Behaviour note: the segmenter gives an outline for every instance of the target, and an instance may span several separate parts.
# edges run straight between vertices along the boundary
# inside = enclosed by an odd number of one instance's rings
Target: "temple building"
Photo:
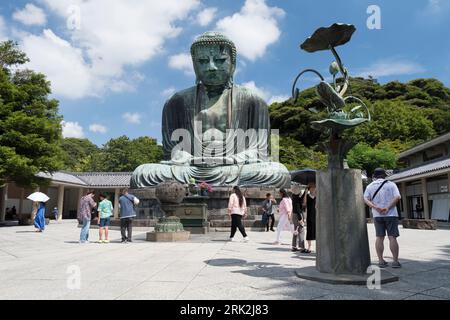
[[[48,195],[50,199],[46,204],[46,217],[53,218],[52,214],[53,208],[57,207],[60,214],[60,219],[76,219],[79,202],[79,199],[89,190],[94,190],[98,193],[105,193],[113,203],[114,209],[114,217],[119,218],[118,205],[118,200],[121,189],[129,187],[131,173],[123,172],[99,172],[77,173],[57,171],[52,174],[44,173],[39,173],[37,176],[50,179],[50,185],[47,187],[40,187],[36,189],[26,189],[19,187],[14,183],[8,183],[2,192],[0,202],[1,206],[0,217],[0,221],[16,219],[20,220],[20,216],[29,217],[32,210],[32,201],[26,199],[27,196],[36,191],[42,192]],[[6,209],[15,207],[18,217],[9,217]]]
[[[449,191],[450,179],[450,132],[402,152],[399,156],[399,160],[403,162],[406,167],[390,176],[389,179],[397,184],[402,196],[402,201],[401,205],[403,217],[413,219],[432,219],[440,221],[449,221],[450,209],[450,195]]]

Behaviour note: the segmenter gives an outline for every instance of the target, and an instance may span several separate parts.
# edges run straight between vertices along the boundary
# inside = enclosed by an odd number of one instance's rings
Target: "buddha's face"
[[[216,86],[225,85],[231,77],[233,68],[230,50],[227,46],[216,44],[212,45],[199,47],[195,48],[193,61],[197,77],[205,86]]]

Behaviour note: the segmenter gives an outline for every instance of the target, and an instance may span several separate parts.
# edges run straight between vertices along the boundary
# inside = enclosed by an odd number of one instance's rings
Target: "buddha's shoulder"
[[[262,97],[258,95],[255,91],[247,87],[238,85],[235,85],[233,89],[235,91],[235,95],[240,97],[241,99],[253,102],[256,102],[264,106],[266,104]]]
[[[188,88],[174,93],[166,102],[166,104],[169,104],[178,103],[181,101],[185,101],[191,99],[195,96],[196,91],[196,87],[194,86],[189,88]]]

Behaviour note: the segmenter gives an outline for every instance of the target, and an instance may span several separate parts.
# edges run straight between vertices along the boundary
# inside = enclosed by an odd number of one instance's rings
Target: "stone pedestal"
[[[370,255],[363,197],[363,190],[360,170],[347,170],[334,168],[326,172],[318,172],[316,176],[317,195],[316,206],[317,210],[316,215],[316,243],[317,253],[316,268],[312,267],[303,268],[296,271],[296,275],[300,278],[315,281],[333,284],[366,285],[370,274],[366,272],[370,264]],[[398,281],[398,277],[385,270],[380,270],[380,283],[386,283]]]
[[[346,274],[365,274],[370,262],[370,255],[363,197],[363,190],[360,170],[353,170],[333,169],[326,172],[318,172],[316,177],[317,193],[316,206],[317,210],[316,223],[317,245],[317,257],[316,266],[318,271],[323,273]]]
[[[208,211],[208,207],[205,201],[202,197],[187,197],[179,206],[176,211],[175,215],[180,218],[180,222],[183,224],[184,230],[189,231],[194,234],[205,234],[209,232]]]

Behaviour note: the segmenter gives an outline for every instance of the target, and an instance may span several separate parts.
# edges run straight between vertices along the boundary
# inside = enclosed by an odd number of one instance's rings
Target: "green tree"
[[[61,143],[61,147],[63,151],[63,155],[64,169],[70,171],[79,172],[90,171],[92,170],[93,160],[100,154],[100,150],[97,146],[87,139],[69,138],[64,138]]]
[[[0,182],[13,181],[24,186],[34,186],[45,182],[34,175],[41,171],[51,172],[59,169],[62,164],[60,159],[61,155],[60,145],[61,133],[61,117],[58,113],[58,101],[48,97],[51,91],[49,82],[44,75],[31,70],[15,68],[29,61],[26,55],[18,49],[17,44],[11,41],[0,43]]]
[[[365,170],[367,172],[368,176],[372,176],[373,172],[377,167],[381,167],[385,169],[392,169],[396,168],[397,164],[397,153],[392,149],[388,147],[379,148],[374,148],[364,143],[359,143],[348,152],[347,158],[348,164],[350,168]]]
[[[279,152],[280,162],[284,164],[287,168],[289,170],[301,169],[305,168],[318,169],[325,169],[327,166],[327,157],[325,153],[316,151],[310,148],[305,147],[303,144],[292,138],[288,137],[280,137],[279,148]]]
[[[94,171],[108,171],[123,172],[134,171],[135,168],[144,163],[159,163],[163,158],[163,154],[162,147],[156,143],[155,139],[148,137],[142,137],[132,140],[126,136],[122,136],[115,139],[112,139],[106,143],[97,156],[93,160],[93,165],[92,166]]]

